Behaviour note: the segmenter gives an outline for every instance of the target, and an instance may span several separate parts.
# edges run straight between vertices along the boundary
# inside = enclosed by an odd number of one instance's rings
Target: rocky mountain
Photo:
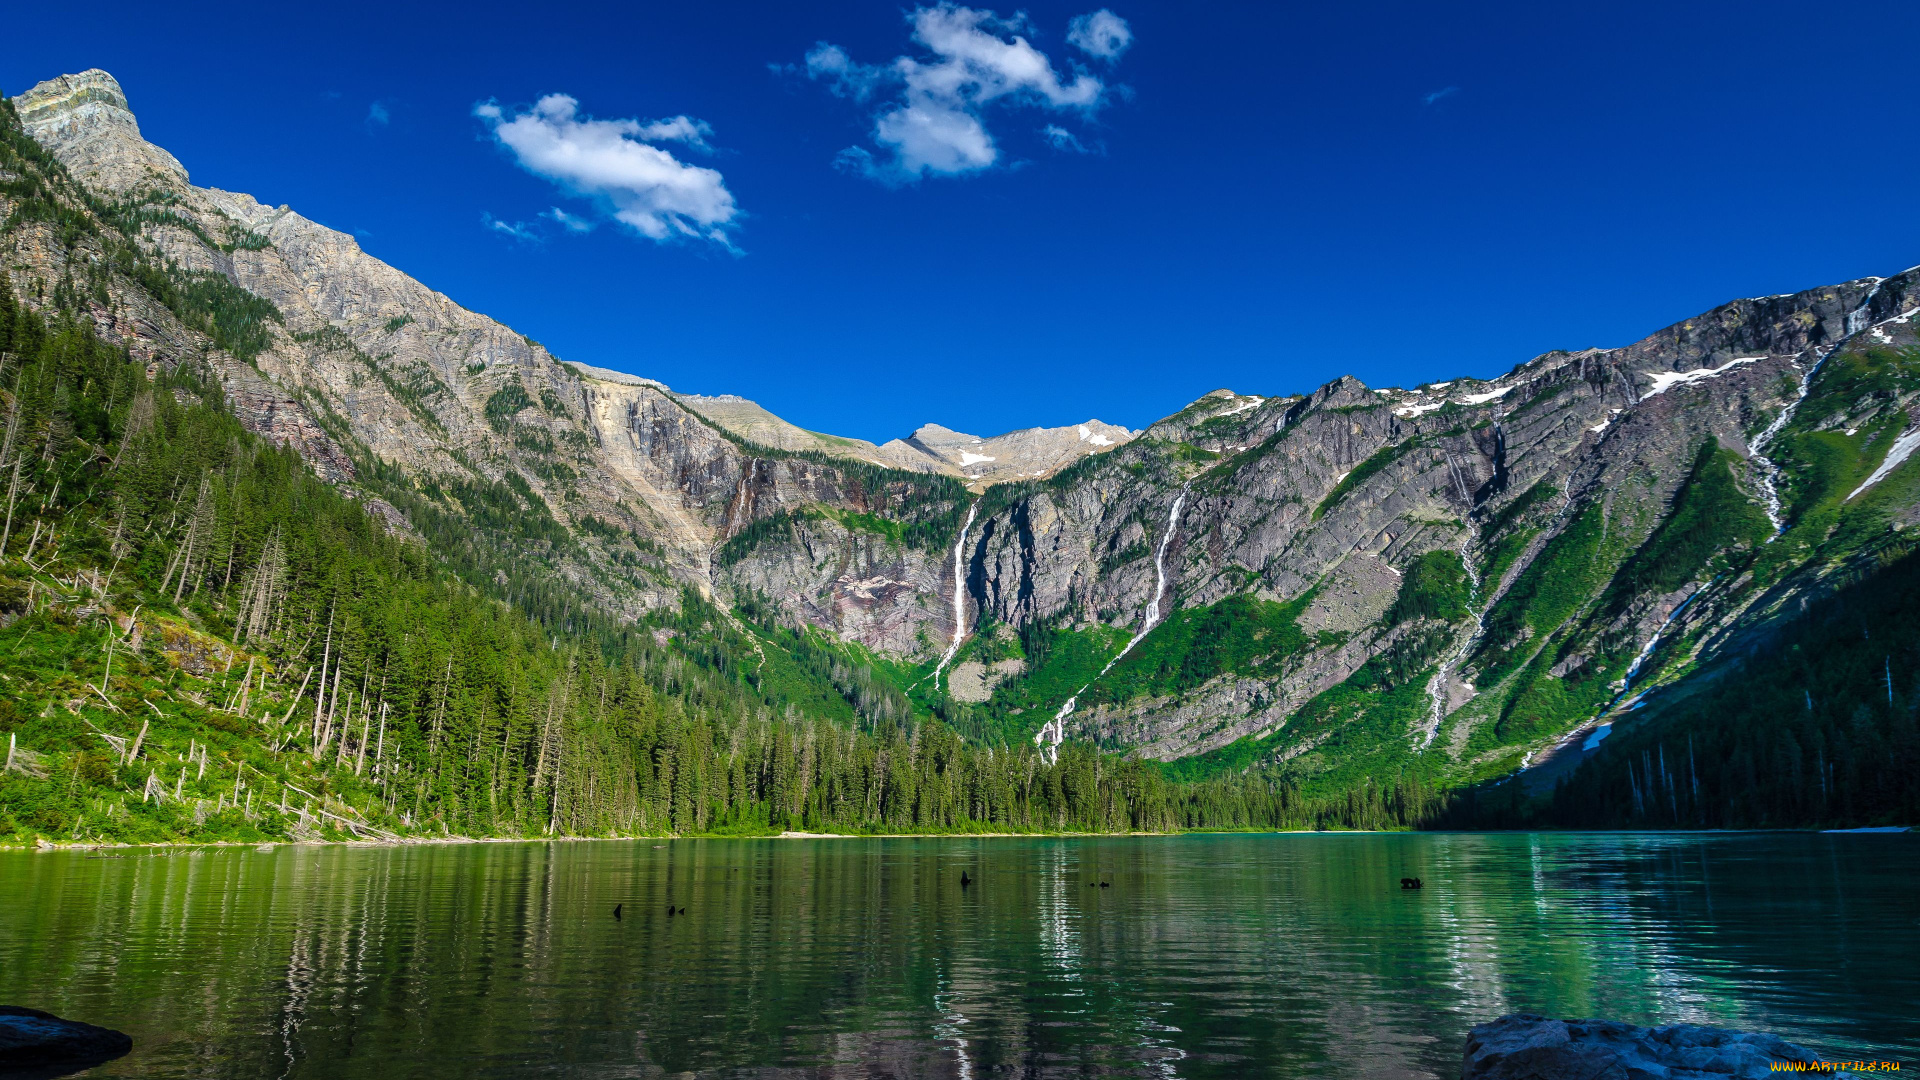
[[[678,395],[674,397],[687,408],[750,444],[793,452],[809,452],[855,460],[887,468],[941,474],[966,480],[970,489],[977,492],[996,483],[1048,477],[1090,455],[1130,441],[1136,432],[1094,419],[1081,424],[1057,428],[1031,428],[985,439],[932,424],[925,424],[908,437],[876,445],[868,441],[808,431],[779,418],[755,402],[736,395]]]
[[[683,613],[706,602],[745,634],[753,654],[706,660],[846,698],[865,717],[875,695],[985,739],[1092,740],[1199,772],[1266,768],[1310,784],[1353,787],[1412,771],[1452,782],[1499,775],[1584,742],[1649,688],[1715,666],[1808,602],[1904,550],[1903,531],[1920,518],[1920,475],[1907,459],[1920,437],[1919,272],[1728,303],[1624,347],[1541,354],[1493,380],[1455,379],[1399,390],[1342,378],[1305,395],[1210,394],[1137,434],[1096,422],[981,439],[932,425],[880,446],[801,430],[741,397],[677,395],[656,382],[572,363],[362,252],[352,238],[245,195],[192,186],[180,162],[142,139],[123,91],[102,71],[44,82],[12,103],[24,126],[90,194],[83,211],[109,218],[168,273],[156,282],[108,265],[105,253],[0,195],[12,288],[32,304],[60,290],[81,296],[99,334],[158,364],[204,363],[216,372],[236,413],[469,574],[519,598],[542,589],[698,649]]]
[[[976,493],[995,484],[1047,478],[1089,456],[1130,441],[1138,433],[1094,419],[1078,425],[1058,428],[1032,428],[987,438],[956,432],[936,424],[925,424],[905,440],[892,440],[878,447],[883,463],[908,469],[936,471],[964,478]]]

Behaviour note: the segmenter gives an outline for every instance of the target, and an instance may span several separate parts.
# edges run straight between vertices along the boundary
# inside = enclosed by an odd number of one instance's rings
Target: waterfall
[[[1774,533],[1766,542],[1771,543],[1784,532],[1784,514],[1777,484],[1784,471],[1765,454],[1766,449],[1791,420],[1810,391],[1811,383],[1826,360],[1852,337],[1869,327],[1870,306],[1885,280],[1876,278],[1876,283],[1857,307],[1846,315],[1842,340],[1824,349],[1816,349],[1813,363],[1803,371],[1794,400],[1786,405],[1781,412],[1750,444],[1750,456],[1760,464],[1759,481],[1765,495],[1765,510]]]
[[[1691,594],[1670,612],[1637,655],[1624,676],[1622,688],[1618,695],[1608,703],[1608,710],[1631,690],[1632,681],[1637,675],[1646,660],[1650,658],[1670,626],[1701,593],[1708,586],[1703,586]]]
[[[1167,528],[1157,548],[1155,558],[1156,586],[1153,598],[1147,606],[1141,629],[1122,651],[1121,656],[1150,631],[1160,618],[1160,602],[1166,586],[1164,557],[1178,524],[1188,490],[1184,486],[1171,507]]]
[[[1430,745],[1446,715],[1446,705],[1450,697],[1450,684],[1453,671],[1484,633],[1486,610],[1481,608],[1475,612],[1475,629],[1442,663],[1428,686],[1430,708],[1427,725],[1418,749],[1423,751]],[[1478,605],[1483,582],[1472,553],[1477,531],[1470,520],[1458,551],[1470,586],[1468,605],[1471,611]]]
[[[1171,508],[1166,529],[1156,549],[1155,560],[1156,587],[1153,596],[1147,605],[1141,627],[1129,640],[1120,652],[1108,661],[1097,675],[1066,701],[1056,715],[1036,733],[1035,743],[1047,752],[1050,765],[1057,760],[1057,749],[1064,741],[1064,720],[1075,710],[1077,698],[1131,651],[1161,620],[1161,600],[1166,590],[1165,555],[1177,528],[1189,487],[1183,486]]]
[[[955,580],[953,600],[954,616],[954,627],[952,639],[949,646],[938,662],[933,675],[934,687],[938,687],[940,673],[958,652],[966,635],[965,612],[965,579],[964,550],[967,536],[974,521],[978,505],[977,501],[970,505],[967,517],[954,548],[954,572]]]
[[[1598,712],[1594,720],[1578,727],[1547,750],[1549,754],[1557,753],[1561,748],[1584,736],[1581,746],[1581,753],[1593,751],[1611,732],[1612,722],[1598,722],[1631,692],[1632,682],[1644,664],[1653,654],[1671,626],[1696,598],[1718,581],[1717,577],[1692,593],[1669,613],[1636,656],[1622,680],[1622,687]],[[1525,771],[1540,752],[1537,748],[1524,755],[1519,770]]]
[[[1783,470],[1765,454],[1766,449],[1791,420],[1800,404],[1809,394],[1811,382],[1826,359],[1837,346],[1823,350],[1816,350],[1814,362],[1804,370],[1798,385],[1795,399],[1784,407],[1781,412],[1750,444],[1750,455],[1760,466],[1758,481],[1765,495],[1765,512],[1773,529],[1773,533],[1766,541],[1771,544],[1784,530],[1783,506],[1777,487]],[[1854,315],[1850,313],[1846,321],[1849,327],[1854,326]]]

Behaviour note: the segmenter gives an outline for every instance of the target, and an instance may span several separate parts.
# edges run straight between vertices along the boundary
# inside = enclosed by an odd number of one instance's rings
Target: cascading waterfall
[[[1774,533],[1766,540],[1770,544],[1784,532],[1784,519],[1782,503],[1778,490],[1778,483],[1783,470],[1765,454],[1766,449],[1791,420],[1800,404],[1809,395],[1811,382],[1828,356],[1837,345],[1823,350],[1816,350],[1814,362],[1804,370],[1797,388],[1796,398],[1785,406],[1777,417],[1752,442],[1750,448],[1751,455],[1761,466],[1758,479],[1765,496],[1765,511]],[[1854,318],[1851,313],[1846,323],[1853,326]]]
[[[1611,708],[1631,691],[1632,682],[1647,659],[1651,657],[1671,625],[1686,609],[1712,582],[1697,589],[1670,612],[1634,659],[1624,677],[1621,691],[1608,703],[1607,710]]]
[[[1423,751],[1431,744],[1446,713],[1446,705],[1450,697],[1450,683],[1453,672],[1484,633],[1486,610],[1478,604],[1483,583],[1471,551],[1478,533],[1469,520],[1459,551],[1469,584],[1469,609],[1475,611],[1476,629],[1442,663],[1429,685],[1430,710],[1427,725],[1418,749]]]
[[[1622,680],[1622,688],[1596,713],[1595,722],[1614,709],[1631,691],[1633,681],[1644,664],[1656,650],[1671,626],[1693,602],[1698,597],[1719,579],[1715,578],[1691,594],[1669,613],[1636,656]],[[1575,730],[1551,748],[1551,752],[1584,735],[1583,751],[1593,750],[1609,735],[1612,724],[1591,722]],[[1520,767],[1522,771],[1530,766],[1540,751],[1530,750],[1523,757]]]
[[[953,601],[954,613],[954,626],[953,635],[949,646],[938,662],[932,677],[934,686],[937,691],[941,672],[957,653],[965,639],[965,583],[964,550],[967,536],[974,521],[978,505],[977,501],[969,506],[968,515],[954,547],[954,572],[955,580]]]
[[[1810,391],[1811,383],[1828,357],[1852,337],[1869,328],[1869,308],[1885,279],[1877,279],[1875,284],[1855,309],[1847,314],[1844,324],[1844,335],[1841,340],[1825,348],[1814,350],[1814,362],[1804,370],[1794,399],[1750,444],[1750,454],[1760,463],[1759,482],[1765,494],[1765,511],[1773,528],[1773,534],[1766,542],[1771,543],[1784,532],[1784,514],[1778,486],[1783,470],[1765,454],[1765,450],[1790,421]]]
[[[1176,530],[1190,488],[1183,486],[1171,507],[1167,527],[1156,550],[1155,559],[1156,587],[1152,598],[1147,605],[1141,627],[1118,653],[1106,663],[1098,674],[1067,700],[1053,718],[1036,733],[1035,744],[1046,751],[1050,764],[1056,761],[1058,748],[1064,741],[1064,721],[1075,709],[1078,697],[1131,651],[1161,620],[1160,602],[1166,590],[1165,555]]]

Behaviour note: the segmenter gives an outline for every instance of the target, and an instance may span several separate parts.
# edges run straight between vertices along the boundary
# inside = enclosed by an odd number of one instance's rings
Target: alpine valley
[[[119,83],[97,69],[42,82],[0,111],[0,378],[8,523],[0,545],[0,726],[10,743],[0,787],[0,838],[51,840],[756,832],[1093,831],[1531,823],[1624,826],[1868,825],[1917,819],[1920,563],[1911,554],[1920,503],[1920,269],[1721,305],[1623,347],[1544,352],[1498,377],[1379,389],[1345,377],[1305,394],[1219,389],[1138,432],[1094,420],[981,438],[931,424],[884,445],[803,430],[742,397],[681,395],[656,381],[575,363],[412,279],[290,208],[192,184],[180,161],[143,138]]]

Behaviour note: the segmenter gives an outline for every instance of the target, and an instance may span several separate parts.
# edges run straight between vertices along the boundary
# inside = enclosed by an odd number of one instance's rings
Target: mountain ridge
[[[103,282],[90,309],[102,334],[160,365],[205,357],[241,419],[416,530],[427,515],[482,521],[481,488],[569,540],[488,537],[503,559],[530,564],[617,618],[642,622],[684,608],[689,587],[732,620],[860,649],[913,705],[983,739],[1082,739],[1151,759],[1269,770],[1332,786],[1427,770],[1459,781],[1507,774],[1636,702],[1638,690],[1718,661],[1758,626],[1822,594],[1828,580],[1886,552],[1917,518],[1909,438],[1920,393],[1914,349],[1915,271],[1728,303],[1618,348],[1544,352],[1499,376],[1378,389],[1342,376],[1307,394],[1269,397],[1216,390],[1138,433],[1088,424],[979,438],[932,425],[880,446],[800,430],[743,398],[674,394],[658,382],[558,360],[542,347],[364,254],[351,239],[246,196],[192,187],[177,160],[143,140],[112,77],[93,71],[44,83],[18,100],[27,129],[189,281],[221,282],[274,308],[224,350],[122,282]],[[16,243],[15,291],[24,298],[89,271],[52,236],[27,230]],[[771,639],[749,630],[761,671]]]

